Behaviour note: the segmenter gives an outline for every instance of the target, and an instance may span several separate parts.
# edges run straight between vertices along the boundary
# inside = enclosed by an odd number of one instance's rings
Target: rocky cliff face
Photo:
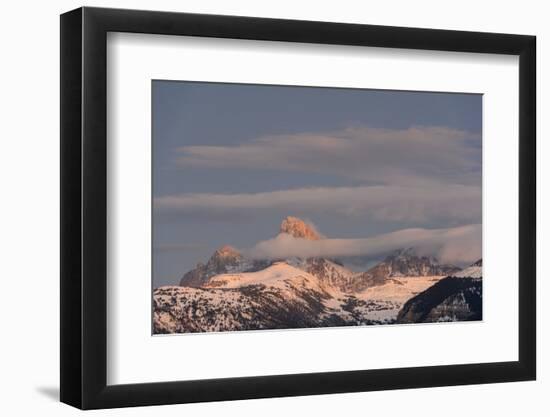
[[[285,233],[290,235],[296,238],[301,238],[311,240],[317,240],[322,239],[320,235],[315,229],[312,225],[308,224],[302,220],[298,218],[291,216],[287,216],[282,222],[280,228],[280,233]]]
[[[358,274],[339,264],[336,261],[323,258],[309,258],[307,259],[293,258],[284,261],[299,268],[317,277],[323,286],[336,289],[343,292],[349,292],[357,278]]]
[[[345,290],[351,292],[360,292],[372,287],[386,284],[389,279],[407,277],[421,277],[444,276],[460,270],[460,269],[451,265],[440,264],[436,258],[423,256],[419,256],[411,249],[400,249],[387,257],[381,262],[364,272],[356,274],[347,283]]]
[[[184,274],[180,281],[180,286],[199,287],[206,283],[208,279],[216,275],[232,272],[244,272],[258,270],[264,268],[270,264],[266,261],[250,260],[245,259],[236,249],[228,245],[226,245],[216,250],[206,264],[198,263],[196,268]]]
[[[436,257],[418,256],[412,248],[407,249],[400,249],[384,259],[385,260],[375,266],[368,271],[372,276],[377,277],[428,276],[449,275],[461,270],[452,265],[440,264]]]

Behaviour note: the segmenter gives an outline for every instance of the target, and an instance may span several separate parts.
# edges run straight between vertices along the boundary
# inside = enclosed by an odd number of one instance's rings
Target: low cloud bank
[[[397,249],[413,247],[419,255],[428,255],[435,256],[442,262],[460,265],[471,263],[481,257],[481,224],[473,224],[454,228],[438,229],[406,229],[362,239],[325,239],[314,241],[296,238],[286,234],[280,234],[275,238],[259,242],[253,247],[244,251],[246,255],[253,258],[276,259],[292,257],[332,257],[367,256],[371,257],[380,256]]]
[[[341,216],[367,216],[378,221],[406,221],[423,224],[437,220],[447,220],[455,223],[478,223],[481,219],[481,187],[452,184],[431,183],[420,186],[401,186],[391,185],[302,188],[254,193],[219,194],[209,193],[192,193],[157,197],[154,201],[154,208],[159,213],[179,213],[193,216],[231,219],[237,214],[243,215],[267,210],[278,213],[329,213]]]

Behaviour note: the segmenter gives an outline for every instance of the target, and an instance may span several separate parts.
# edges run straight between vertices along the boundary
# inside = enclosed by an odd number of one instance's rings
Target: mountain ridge
[[[293,266],[299,265],[304,271],[317,276],[326,283],[330,283],[345,292],[355,292],[362,291],[370,286],[381,285],[389,278],[413,276],[442,276],[451,274],[461,269],[452,265],[440,264],[435,257],[418,256],[413,248],[398,249],[381,261],[366,271],[358,272],[353,271],[340,264],[335,260],[321,257],[278,259],[274,260],[264,259],[247,259],[236,249],[229,245],[224,245],[215,251],[206,264],[198,263],[194,269],[184,274],[180,281],[180,286],[200,287],[213,277],[220,274],[251,272],[256,272],[267,267],[276,261],[284,261]],[[321,240],[322,236],[317,232],[313,226],[296,217],[288,216],[283,219],[279,228],[279,233],[285,233],[297,238],[309,240]]]
[[[249,259],[231,245],[224,245],[216,250],[205,264],[201,263],[183,275],[178,286],[164,286],[153,291],[153,333],[173,333],[293,328],[403,323],[452,320],[475,320],[479,318],[477,308],[481,301],[481,259],[463,270],[452,265],[442,264],[435,257],[419,255],[412,247],[398,249],[364,272],[353,271],[335,259],[321,257],[274,259]],[[297,239],[320,240],[325,239],[314,227],[295,217],[287,216],[282,222],[278,232],[288,234]]]

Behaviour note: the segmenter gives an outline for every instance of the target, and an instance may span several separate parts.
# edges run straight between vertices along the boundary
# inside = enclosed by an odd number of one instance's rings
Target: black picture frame
[[[61,357],[61,401],[82,409],[89,409],[290,396],[534,380],[536,376],[536,45],[535,36],[364,25],[242,17],[96,8],[84,7],[61,15]],[[519,361],[506,362],[265,376],[107,386],[107,284],[106,260],[107,228],[107,180],[106,41],[108,32],[121,32],[329,44],[518,55],[519,61]]]

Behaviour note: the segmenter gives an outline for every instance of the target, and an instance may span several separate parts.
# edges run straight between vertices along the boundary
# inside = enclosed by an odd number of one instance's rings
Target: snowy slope
[[[262,270],[254,272],[248,272],[216,275],[210,278],[203,286],[205,288],[237,288],[252,285],[283,286],[289,282],[314,288],[320,289],[319,280],[312,275],[302,270],[283,262],[277,262]]]
[[[388,280],[386,284],[369,288],[361,293],[355,294],[359,299],[381,300],[393,301],[402,304],[417,294],[425,290],[443,278],[443,276],[428,276],[424,277],[407,277],[395,278]]]
[[[345,293],[316,276],[285,262],[277,262],[261,271],[214,275],[201,288],[179,287],[161,287],[154,292],[154,333],[194,332],[284,328],[390,324],[395,322],[404,302],[437,282],[441,277],[412,277],[392,278],[382,285],[375,286],[358,293]]]
[[[451,275],[454,277],[463,277],[478,278],[482,278],[482,260],[480,260],[462,270]]]

